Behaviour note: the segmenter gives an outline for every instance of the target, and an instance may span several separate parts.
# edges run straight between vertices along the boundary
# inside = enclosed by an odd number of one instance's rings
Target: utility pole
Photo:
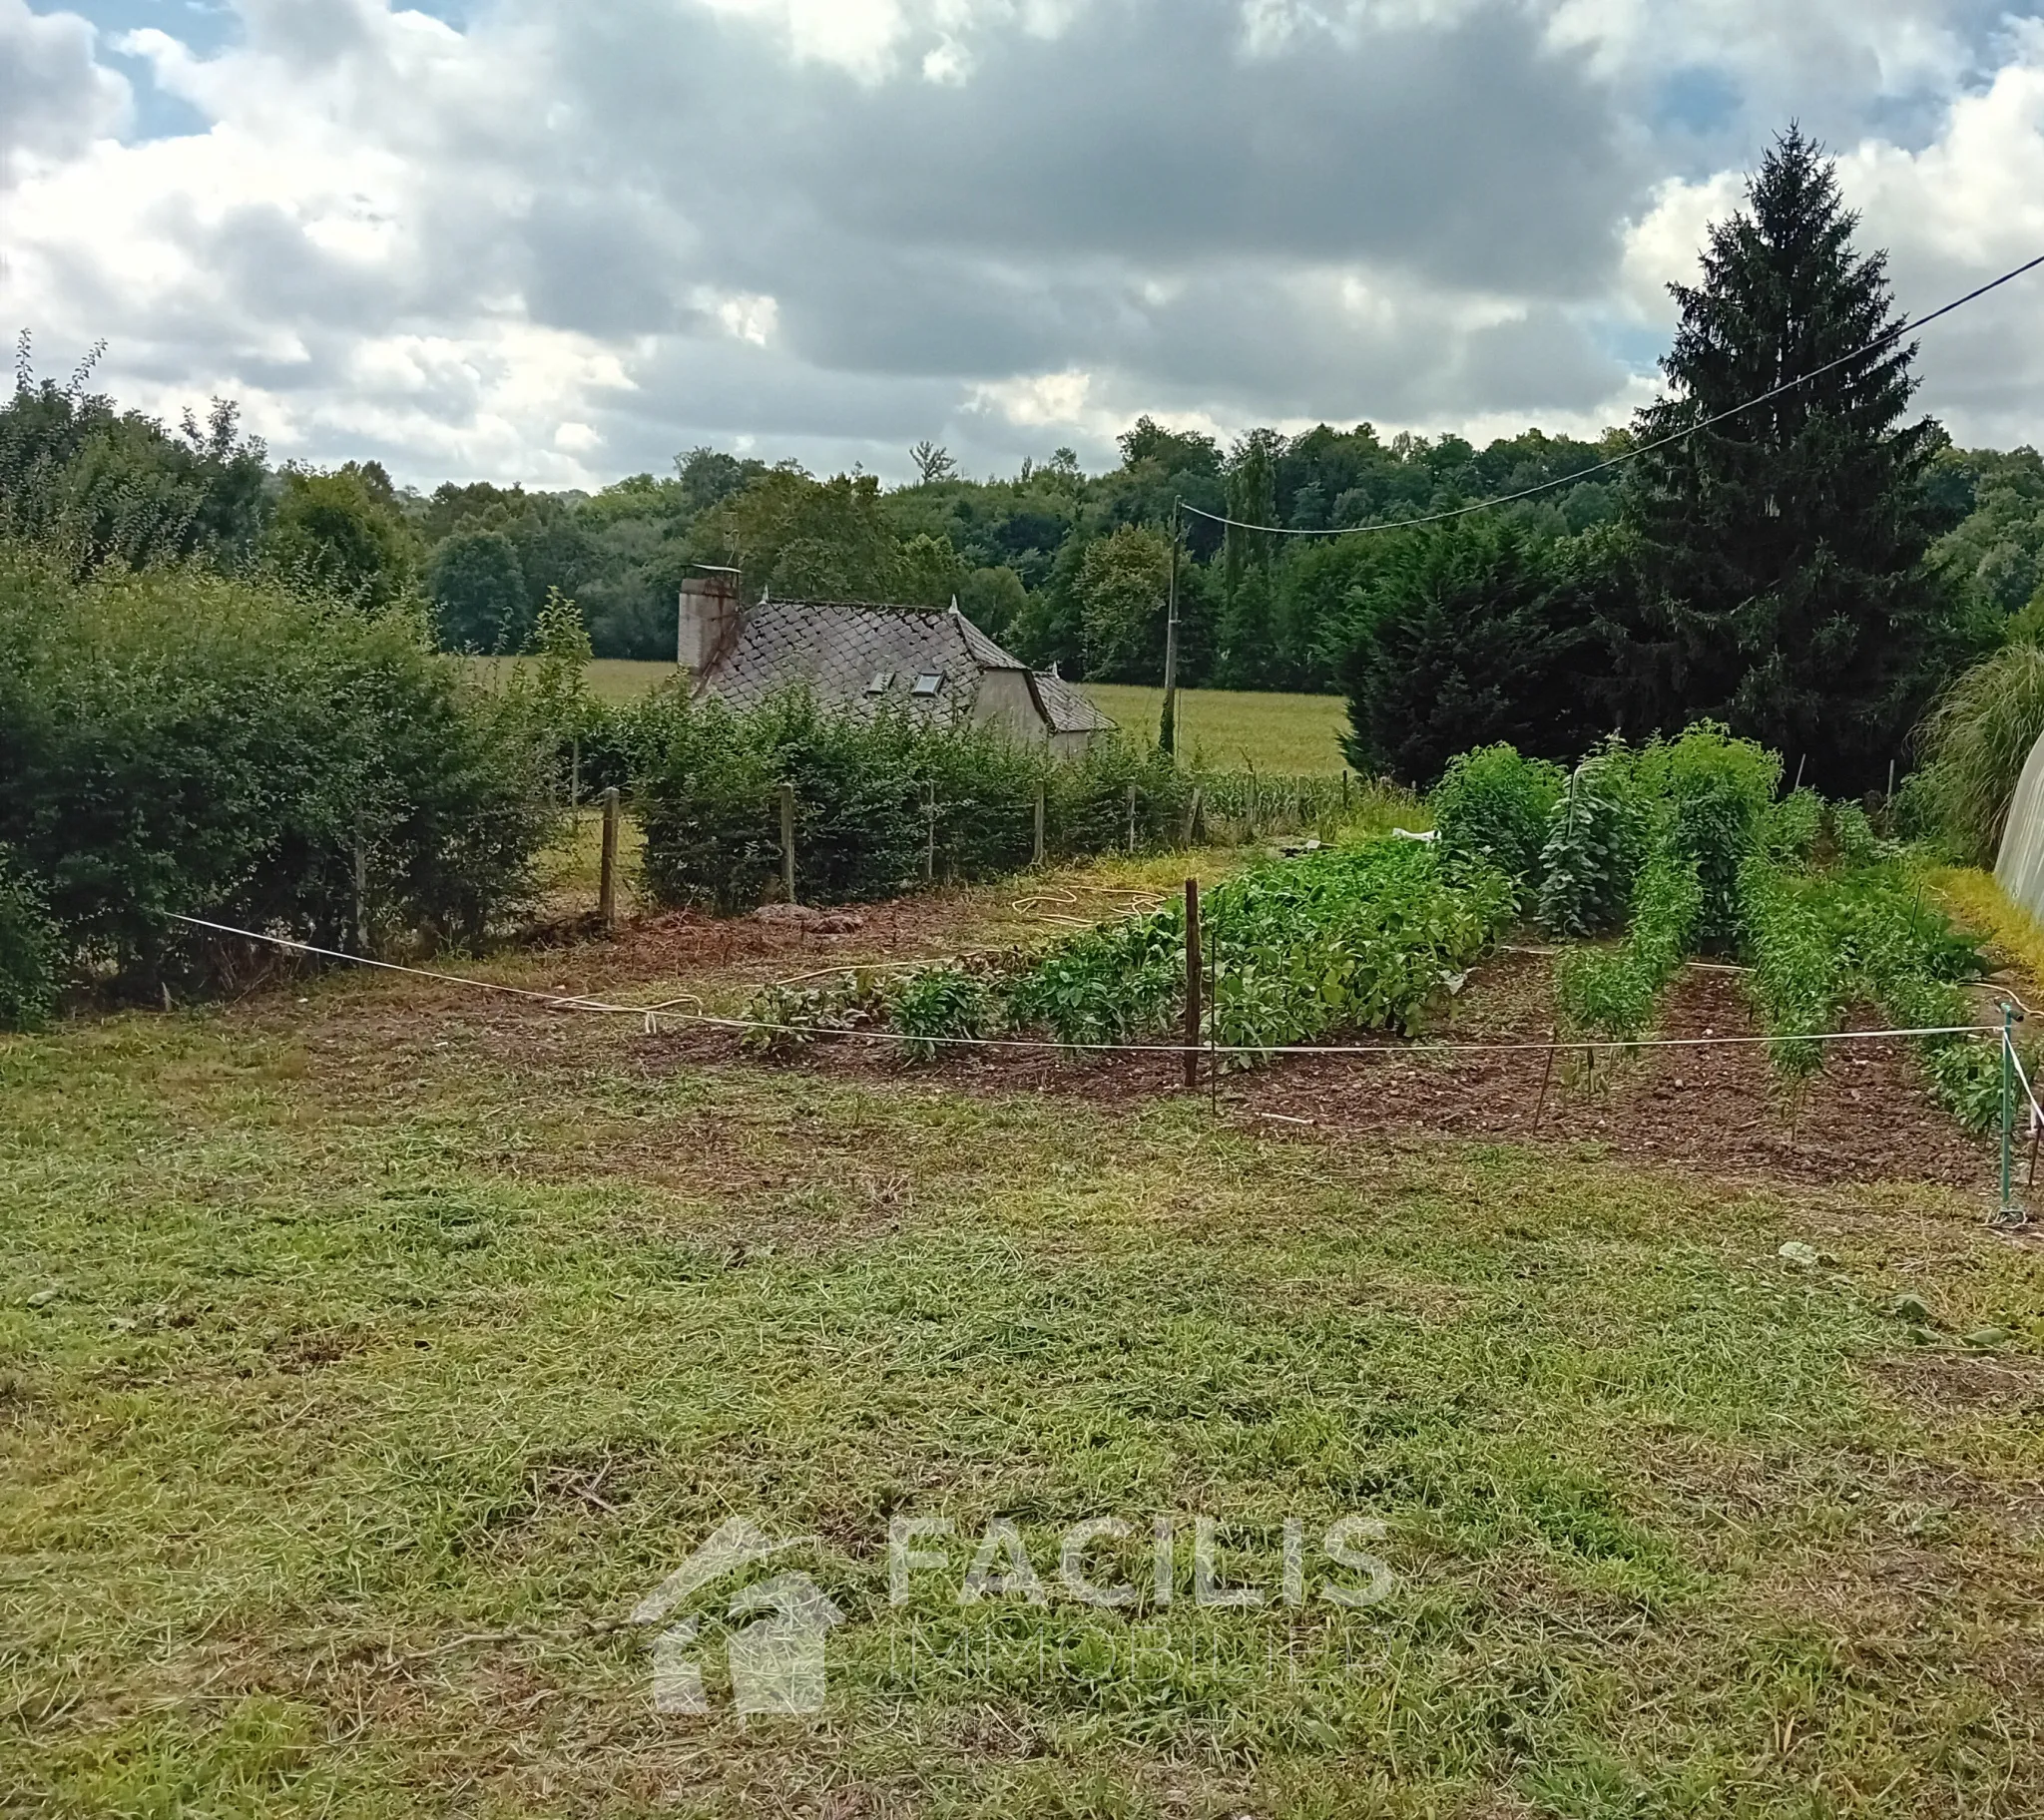
[[[1182,501],[1175,499],[1172,518],[1167,613],[1167,637],[1164,680],[1164,693],[1159,740],[1161,751],[1175,757],[1177,673],[1180,629],[1179,618],[1178,583]]]

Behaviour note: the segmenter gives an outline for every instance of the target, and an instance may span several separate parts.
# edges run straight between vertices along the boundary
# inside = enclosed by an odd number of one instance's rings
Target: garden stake
[[[1132,856],[1136,853],[1137,834],[1138,786],[1132,782],[1128,787],[1127,814],[1127,852]]]
[[[1033,864],[1040,868],[1045,862],[1046,848],[1047,794],[1045,785],[1038,784],[1034,800],[1034,833]]]
[[[925,814],[926,826],[926,840],[923,867],[924,882],[932,882],[934,878],[936,807],[934,781],[926,786]]]
[[[1183,1085],[1189,1091],[1197,1091],[1201,1030],[1202,942],[1200,886],[1197,878],[1188,878],[1185,887],[1186,926],[1186,955],[1185,1053],[1183,1064]]]
[[[1545,1068],[1533,1124],[1537,1129],[1544,1115],[1544,1106],[1551,1082],[1557,1055],[1556,1031],[1551,1029]]]

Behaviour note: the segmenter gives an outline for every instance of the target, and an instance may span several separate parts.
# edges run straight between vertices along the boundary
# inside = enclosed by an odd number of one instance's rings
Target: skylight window
[[[884,671],[874,673],[866,686],[865,693],[869,696],[877,696],[885,693],[894,682],[894,673]]]
[[[943,681],[941,673],[923,673],[917,677],[913,688],[913,695],[920,698],[934,697],[940,689]]]

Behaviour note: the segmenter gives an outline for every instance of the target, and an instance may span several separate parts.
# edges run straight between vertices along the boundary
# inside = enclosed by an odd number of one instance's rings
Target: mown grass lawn
[[[125,1016],[0,1049],[0,1811],[29,1814],[1596,1815],[2032,1815],[2044,1810],[2044,1484],[2039,1253],[1988,1234],[1978,1204],[1929,1188],[1784,1189],[1650,1173],[1577,1150],[1386,1142],[1345,1146],[1216,1123],[1196,1100],[1126,1110],[746,1068],[685,1068],[635,1028],[473,1002],[444,987],[343,979],[210,1012]],[[737,1718],[720,1671],[730,1588],[690,1604],[717,1711],[703,1719],[654,1712],[650,1633],[618,1620],[730,1515],[810,1544],[754,1573],[807,1572],[842,1611],[819,1716]],[[1311,1536],[1351,1514],[1381,1520],[1390,1594],[1363,1610],[1308,1603],[1202,1608],[1191,1582],[1194,1520],[1221,1524],[1229,1579],[1276,1588],[1284,1519]],[[890,1603],[885,1536],[895,1516],[1017,1524],[1051,1602],[956,1602],[966,1553]],[[1176,1598],[1103,1611],[1056,1595],[1057,1536],[1091,1516],[1131,1522],[1127,1578],[1147,1589],[1153,1519],[1176,1525]],[[1931,1310],[1928,1330],[1889,1312],[1904,1292]],[[1778,1255],[1794,1238],[1824,1254],[1812,1270]]]

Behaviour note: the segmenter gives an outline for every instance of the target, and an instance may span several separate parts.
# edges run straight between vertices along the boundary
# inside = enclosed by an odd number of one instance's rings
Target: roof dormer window
[[[912,692],[916,698],[932,698],[936,696],[941,686],[943,679],[941,673],[923,673],[916,678]]]

